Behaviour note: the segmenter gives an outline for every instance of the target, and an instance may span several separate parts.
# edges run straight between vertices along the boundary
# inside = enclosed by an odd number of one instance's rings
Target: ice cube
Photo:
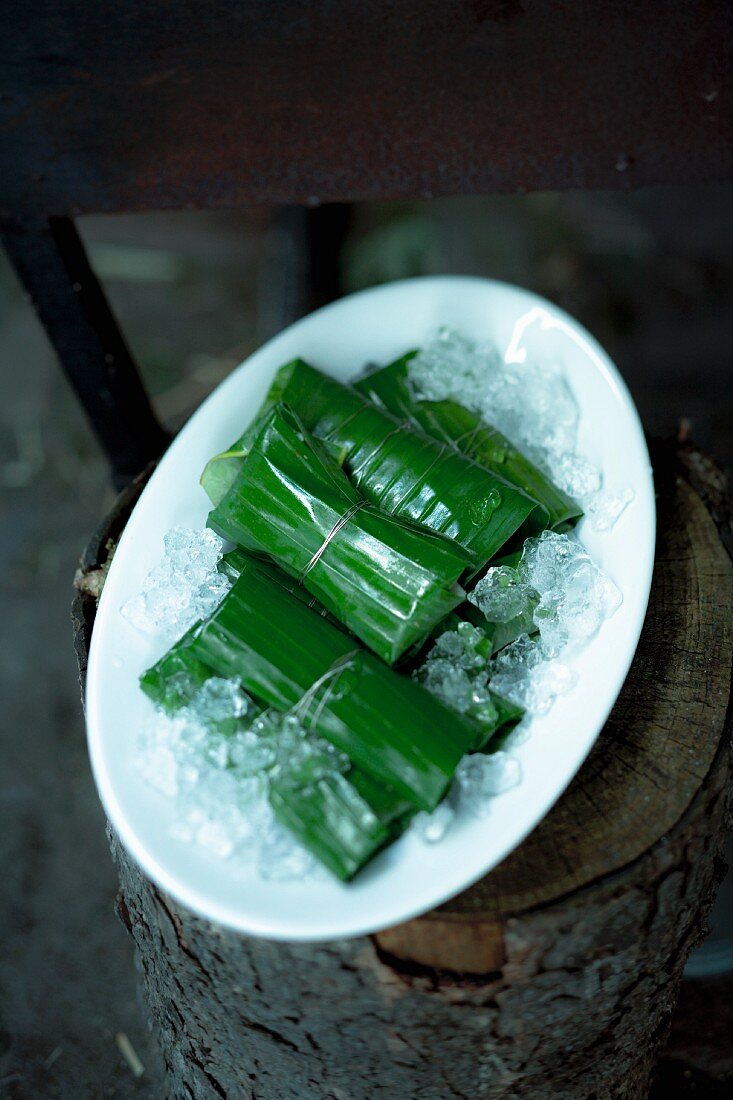
[[[531,667],[516,666],[498,670],[491,680],[491,688],[500,695],[532,715],[546,714],[557,695],[565,694],[573,688],[577,682],[577,673],[558,660],[550,660]]]
[[[426,399],[436,401],[452,398],[461,400],[468,407],[474,407],[481,402],[485,388],[487,370],[490,374],[501,370],[501,358],[496,348],[492,347],[479,348],[469,340],[448,328],[441,328],[409,364],[409,378],[415,392]]]
[[[619,590],[591,559],[587,551],[571,536],[547,531],[538,537],[526,540],[517,573],[541,595],[532,617],[549,654],[557,654],[566,644],[581,642],[592,636],[604,620],[616,610],[622,600]]]
[[[503,671],[532,669],[542,662],[545,656],[541,646],[538,642],[527,634],[523,633],[511,643],[502,649],[493,661],[492,669]]]
[[[433,652],[437,655],[443,656],[449,659],[462,660],[464,656],[465,648],[465,643],[461,635],[456,631],[446,631],[437,638]]]
[[[486,657],[484,652],[486,635],[481,629],[467,622],[461,622],[455,631],[446,631],[437,637],[433,648],[430,652],[427,659],[432,660],[443,658],[454,663],[457,667],[468,671],[480,669],[485,666]]]
[[[245,717],[252,708],[252,701],[243,690],[239,678],[223,678],[211,676],[202,686],[194,697],[188,709],[190,714],[203,724],[212,722],[216,723],[228,719]]]
[[[422,840],[430,844],[438,843],[445,835],[453,821],[455,813],[448,801],[443,800],[431,814],[421,810],[413,819],[412,826],[415,831]]]
[[[464,714],[468,711],[471,701],[472,682],[467,672],[456,664],[449,658],[438,657],[427,661],[420,671],[419,678],[428,691],[435,695],[449,707],[459,713]]]
[[[238,776],[257,776],[267,772],[274,767],[277,761],[277,747],[270,737],[259,737],[249,728],[236,733],[226,743],[227,763]]]
[[[601,488],[602,478],[599,470],[586,460],[575,454],[566,452],[554,456],[551,466],[552,479],[557,486],[570,496],[581,502],[591,499]]]
[[[178,766],[175,754],[171,745],[149,743],[140,750],[138,758],[138,767],[144,779],[152,786],[168,797],[172,798],[177,795],[179,789],[178,782]]]
[[[503,566],[489,568],[484,577],[480,579],[468,599],[483,612],[489,622],[506,623],[526,613],[530,607],[530,602],[536,593],[523,581],[515,568]]]
[[[456,771],[455,782],[459,807],[477,816],[484,816],[490,812],[491,799],[517,785],[521,778],[521,770],[518,760],[505,751],[499,751],[488,755],[474,754],[463,758]]]
[[[611,530],[622,513],[634,498],[634,491],[628,487],[615,494],[604,490],[590,501],[586,510],[592,526],[600,532],[606,532]]]
[[[528,584],[532,585],[543,598],[554,590],[559,588],[576,564],[590,559],[584,548],[575,540],[566,535],[551,531],[545,531],[537,537],[525,539],[521,559],[517,569],[518,574]]]

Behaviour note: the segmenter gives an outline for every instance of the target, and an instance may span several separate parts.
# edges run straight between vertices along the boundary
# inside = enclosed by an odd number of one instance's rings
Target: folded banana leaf
[[[461,621],[467,621],[483,630],[489,640],[489,650],[487,657],[492,656],[523,633],[534,634],[537,630],[532,617],[531,611],[507,622],[495,623],[487,621],[486,616],[472,603],[466,600],[449,613],[435,628],[426,642],[419,643],[404,654],[399,665],[400,670],[406,667],[410,670],[414,667],[416,658],[434,641],[438,634],[448,630],[455,630]],[[343,624],[293,579],[279,570],[278,578],[286,589],[316,612],[344,630]],[[249,559],[249,555],[238,547],[224,555],[219,567],[233,582],[238,578],[244,565]],[[521,555],[519,553],[496,559],[496,563],[515,566]]]
[[[304,725],[339,748],[357,767],[394,789],[417,808],[432,810],[445,793],[460,758],[485,740],[485,731],[466,718],[451,712],[415,682],[394,672],[354,640],[292,596],[277,579],[278,571],[268,564],[251,560],[210,619],[196,627],[187,639],[186,654],[221,677],[239,677],[244,690],[257,701],[280,711],[295,709]],[[144,686],[159,683],[160,674],[143,676]]]
[[[408,519],[456,541],[470,554],[474,572],[492,558],[521,527],[537,532],[549,524],[547,511],[522,489],[457,451],[455,445],[441,442],[365,399],[354,388],[343,385],[298,359],[280,368],[258,417],[233,446],[210,461],[202,477],[202,484],[215,506],[226,495],[260,428],[260,420],[278,401],[291,405],[311,433],[324,444],[362,494],[383,511]]]
[[[306,430],[299,418],[287,405],[276,404],[259,423],[259,429],[228,491],[210,514],[208,523],[216,532],[249,551],[269,556],[370,648],[390,664],[415,643],[422,641],[445,615],[461,602],[465,594],[457,582],[471,565],[468,555],[456,543],[399,517],[386,514],[364,500],[338,464]]]
[[[194,639],[204,626],[200,622],[193,625],[140,679],[141,687],[154,702],[170,713],[190,702],[203,683],[216,672],[193,653]],[[457,630],[461,623],[466,621],[481,628],[486,637],[480,651],[487,660],[522,632],[532,633],[537,628],[518,619],[505,623],[490,624],[475,605],[465,601],[441,622],[424,645],[416,648],[400,665],[400,671],[409,676],[422,662],[438,635],[444,632]],[[234,582],[249,568],[255,568],[266,573],[269,579],[343,632],[343,625],[316,602],[291,578],[280,570],[263,562],[256,562],[242,550],[237,548],[224,555],[219,567]],[[505,733],[520,720],[524,712],[493,691],[490,696],[498,714],[495,723],[485,729],[485,738],[477,725],[471,748],[475,751],[482,751],[495,744],[495,736]]]
[[[345,776],[336,772],[318,778],[315,783],[298,784],[285,777],[275,776],[268,785],[268,798],[277,817],[316,858],[341,879],[348,880],[385,845],[400,835],[415,812],[415,806],[388,786],[353,766]],[[168,654],[142,677],[141,684],[146,693],[169,712],[175,712],[192,700],[197,690],[213,675],[212,670],[190,655],[189,642],[193,632],[189,632]]]
[[[194,640],[204,624],[197,623],[157,662],[141,676],[140,682],[143,691],[159,706],[171,713],[188,704],[205,681],[218,673],[193,653]],[[523,710],[493,691],[489,694],[496,714],[489,723],[471,719],[474,731],[469,751],[493,751],[497,744],[497,740],[509,732],[524,716]],[[433,636],[433,642],[439,633],[457,629],[461,622],[472,621],[470,613],[475,612],[477,622],[483,617],[473,605],[464,603],[458,611],[450,613]],[[484,622],[482,628],[486,634],[483,651],[487,661],[497,650],[491,629],[492,625],[502,628],[511,624],[488,624]],[[419,667],[432,642],[421,649],[421,656],[414,656],[406,670],[405,675]],[[291,580],[280,571],[273,570],[273,579],[286,591],[290,591]],[[337,621],[328,616],[329,622],[342,629]],[[464,608],[469,613],[463,618]],[[292,595],[298,598],[297,589]]]
[[[320,777],[314,782],[294,782],[292,772],[272,778],[268,785],[268,798],[276,816],[315,857],[340,879],[348,880],[383,847],[399,836],[416,811],[415,806],[388,786],[372,778],[358,768],[351,767],[346,774],[334,773]],[[197,692],[215,672],[191,654],[192,639],[203,627],[198,622],[150,669],[141,678],[142,689],[170,714],[191,702]],[[238,549],[223,558],[221,571],[238,576],[246,565],[246,556]],[[285,588],[290,579],[280,574]]]
[[[408,363],[417,353],[413,351],[391,364],[366,376],[353,387],[378,406],[418,427],[436,439],[455,448],[460,452],[523,490],[547,510],[550,528],[562,527],[575,522],[583,513],[578,504],[559,489],[497,429],[487,423],[476,413],[451,400],[429,401],[414,397],[409,381]]]
[[[152,666],[140,678],[141,689],[159,706],[171,713],[188,704],[205,681],[216,674],[213,669],[206,665],[192,653],[193,640],[203,627],[202,621],[198,621],[190,627],[178,641]],[[292,578],[280,570],[267,566],[272,578],[296,599],[342,630],[344,626],[321,605]],[[222,556],[218,569],[234,583],[252,562],[252,557],[239,548],[235,548]],[[474,606],[466,602],[461,606],[473,609],[476,614],[480,614]]]
[[[207,624],[197,623],[140,679],[144,692],[171,713],[188,703],[210,675],[239,676],[249,694],[263,704],[278,703],[280,709],[301,709],[303,721],[322,736],[335,726],[334,744],[353,749],[354,737],[361,740],[359,758],[369,764],[370,771],[353,765],[345,775],[335,773],[306,784],[293,782],[292,772],[274,776],[270,783],[268,796],[278,820],[335,875],[347,881],[385,845],[399,836],[418,807],[432,808],[462,752],[498,747],[504,734],[521,718],[522,711],[493,694],[496,711],[495,729],[490,732],[450,711],[408,678],[397,676],[365,651],[360,651],[368,667],[357,674],[351,663],[331,678],[317,674],[329,660],[332,668],[349,655],[352,643],[342,630],[307,607],[301,590],[289,591],[293,581],[276,568],[236,550],[225,555],[220,568],[236,582],[242,576],[242,586],[229,593],[220,609],[223,618],[206,636]],[[400,741],[384,767],[382,743],[397,725]],[[298,639],[310,661],[305,676],[298,664],[298,651],[290,653],[291,639]],[[442,765],[437,769],[425,763],[424,755],[433,750]],[[309,674],[322,682],[319,690],[309,692],[305,683]],[[410,796],[391,783],[399,776],[410,784]],[[360,699],[359,684],[366,671],[368,692]],[[250,662],[251,648],[261,645],[257,662]],[[415,774],[422,796],[414,796]],[[349,709],[355,718],[349,730]],[[408,738],[415,738],[414,752]]]
[[[277,576],[282,586],[296,598],[317,613],[342,629],[344,629],[343,624],[325,608],[304,588],[300,585],[296,579],[279,570]],[[219,571],[225,575],[234,583],[239,577],[251,559],[250,555],[237,546],[233,549],[224,554],[219,564]]]
[[[194,640],[202,625],[199,621],[193,626],[175,643],[171,649],[141,676],[140,683],[142,690],[158,705],[168,712],[173,712],[188,704],[196,693],[213,674],[211,668],[194,655],[193,648]]]
[[[382,848],[400,835],[415,812],[414,806],[359,769],[353,768],[345,775],[336,773],[319,778],[314,784],[295,786],[276,777],[269,785],[269,800],[276,816],[285,827],[334,874],[342,880],[348,880]]]

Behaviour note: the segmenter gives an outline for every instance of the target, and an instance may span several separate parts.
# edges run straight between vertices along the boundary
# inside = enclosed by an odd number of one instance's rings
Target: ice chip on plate
[[[460,763],[456,772],[455,784],[459,808],[466,809],[473,814],[482,816],[490,811],[491,799],[517,785],[521,778],[521,769],[518,761],[505,751],[498,751],[488,755],[478,754],[465,757]]]
[[[447,800],[440,803],[432,813],[421,811],[413,818],[412,827],[422,840],[430,844],[438,843],[443,838],[453,822],[455,812]]]
[[[132,625],[146,633],[158,632],[166,640],[174,640],[198,620],[211,614],[231,586],[229,579],[219,572],[217,566],[223,554],[223,541],[208,528],[197,530],[175,527],[164,537],[164,553],[160,563],[146,576],[141,593],[126,602],[121,612]]]

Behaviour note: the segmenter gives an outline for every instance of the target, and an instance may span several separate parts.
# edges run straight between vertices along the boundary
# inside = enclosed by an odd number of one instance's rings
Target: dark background
[[[161,1097],[157,1063],[137,1004],[131,943],[114,913],[115,875],[107,850],[103,818],[89,772],[68,612],[75,564],[83,544],[112,501],[105,464],[57,366],[53,353],[4,258],[0,256],[0,525],[2,766],[0,770],[0,864],[5,875],[0,900],[0,1097]],[[517,282],[542,293],[577,316],[607,348],[625,376],[649,433],[670,436],[682,428],[730,468],[733,464],[731,337],[733,325],[733,185],[652,188],[629,193],[574,192],[357,206],[344,256],[342,278],[347,290],[421,273],[473,273]],[[81,218],[79,228],[164,421],[176,428],[228,372],[278,325],[269,279],[279,231],[261,211],[124,215]],[[688,981],[672,1044],[661,1064],[658,1095],[680,1086],[698,1097],[724,1095],[724,1078],[733,1073],[733,983],[728,978]],[[733,961],[723,936],[733,918],[730,886],[716,914],[718,964],[710,953],[698,957],[697,972]],[[119,1034],[126,1036],[146,1068],[138,1080],[120,1050]]]

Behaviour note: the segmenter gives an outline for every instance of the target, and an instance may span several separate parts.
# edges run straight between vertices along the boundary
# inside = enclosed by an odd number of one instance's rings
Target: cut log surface
[[[194,916],[150,882],[111,835],[120,876],[119,912],[138,948],[146,1004],[167,1064],[171,1097],[250,1097],[260,1100],[474,1100],[478,1098],[634,1098],[647,1096],[656,1051],[664,1039],[688,952],[701,939],[723,869],[721,848],[730,815],[730,723],[733,585],[730,515],[723,476],[711,461],[689,445],[658,444],[653,453],[658,500],[658,545],[650,604],[642,638],[626,684],[591,755],[560,801],[521,846],[482,881],[430,914],[370,937],[313,945],[276,943],[237,935]],[[83,558],[74,616],[82,679],[93,621],[97,575],[139,492],[141,481],[125,493]]]

